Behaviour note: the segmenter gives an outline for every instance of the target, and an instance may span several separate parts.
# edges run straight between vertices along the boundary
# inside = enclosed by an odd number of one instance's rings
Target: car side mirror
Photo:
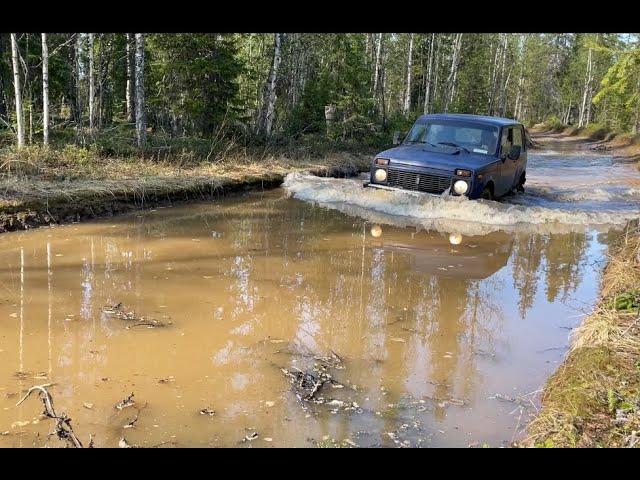
[[[517,145],[513,145],[510,149],[508,154],[507,157],[512,160],[516,160],[520,157],[522,148],[520,148],[522,147]]]
[[[397,131],[396,130],[393,134],[393,145],[399,145],[401,142],[400,138],[401,136],[401,132]]]

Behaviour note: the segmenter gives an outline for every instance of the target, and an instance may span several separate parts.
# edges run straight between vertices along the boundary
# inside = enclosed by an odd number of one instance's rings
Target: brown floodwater
[[[537,406],[539,390],[565,354],[570,333],[596,299],[603,261],[615,230],[598,231],[588,228],[567,233],[497,232],[472,236],[448,232],[381,225],[288,197],[281,188],[197,204],[161,209],[94,222],[0,235],[0,446],[43,446],[54,422],[40,417],[42,405],[36,394],[16,407],[28,387],[49,383],[56,411],[68,413],[78,436],[86,444],[91,434],[96,446],[116,446],[123,436],[129,444],[147,446],[309,446],[334,444],[368,446],[432,446],[505,445],[516,439]],[[321,387],[309,401],[301,400],[285,371],[318,374],[313,364],[326,366],[334,381]],[[135,405],[119,410],[114,406],[133,392]],[[121,303],[126,317],[108,308]]]

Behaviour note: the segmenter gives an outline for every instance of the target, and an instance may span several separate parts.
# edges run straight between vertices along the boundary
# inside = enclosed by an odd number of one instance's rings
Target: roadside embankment
[[[298,159],[275,157],[253,161],[206,163],[183,167],[174,163],[140,159],[79,159],[72,167],[58,165],[54,168],[27,169],[30,163],[14,163],[14,171],[5,171],[0,178],[0,232],[31,228],[37,226],[78,221],[179,201],[204,199],[235,191],[276,186],[291,172],[310,172],[316,175],[333,176],[352,175],[369,168],[370,156],[364,153],[333,153],[322,158]]]
[[[636,222],[628,226],[611,254],[603,276],[600,298],[594,310],[572,334],[572,346],[564,362],[543,388],[541,411],[528,427],[524,445],[542,447],[640,447],[640,228]]]

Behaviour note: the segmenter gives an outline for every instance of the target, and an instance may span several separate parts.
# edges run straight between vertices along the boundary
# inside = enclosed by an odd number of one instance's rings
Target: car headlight
[[[386,181],[387,179],[387,171],[384,169],[376,169],[374,173],[374,178],[376,182],[382,183]]]
[[[468,190],[469,186],[467,182],[462,180],[458,180],[453,184],[453,189],[456,194],[461,195],[465,194]]]

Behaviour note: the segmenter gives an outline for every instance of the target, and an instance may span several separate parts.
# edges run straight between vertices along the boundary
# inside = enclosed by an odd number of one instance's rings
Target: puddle
[[[53,422],[39,417],[43,407],[35,395],[16,407],[27,388],[47,383],[57,411],[69,414],[77,436],[86,444],[91,433],[96,446],[318,446],[456,446],[509,444],[536,406],[536,392],[562,359],[570,331],[596,298],[601,268],[614,231],[590,229],[539,234],[529,230],[500,231],[471,235],[454,229],[428,230],[379,223],[291,198],[281,189],[63,227],[0,235],[0,446],[43,446]],[[305,400],[319,378],[323,384]]]

